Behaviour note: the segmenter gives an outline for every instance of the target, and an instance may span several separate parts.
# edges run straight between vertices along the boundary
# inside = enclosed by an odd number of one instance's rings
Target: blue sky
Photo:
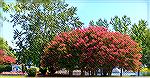
[[[78,9],[77,13],[81,20],[82,21],[86,24],[84,25],[88,25],[89,21],[91,20],[95,20],[95,21],[99,19],[100,18],[101,18],[105,19],[110,20],[110,18],[115,16],[116,15],[120,17],[123,17],[121,16],[126,15],[131,18],[132,22],[138,22],[138,20],[143,19],[147,20],[148,16],[148,12],[149,10],[150,12],[150,7],[148,11],[148,1],[149,0],[76,0],[74,1],[66,0],[67,2],[68,3],[73,6],[76,6]]]
[[[150,14],[150,0],[64,0],[70,5],[68,6],[73,6],[77,7],[77,16],[79,16],[80,20],[87,26],[91,20],[97,21],[99,18],[106,19],[109,21],[111,17],[117,16],[122,17],[124,15],[126,15],[131,18],[132,24],[135,23],[136,23],[141,19],[145,19],[143,20],[149,21],[149,26],[150,24],[150,15],[147,14]],[[15,47],[13,46],[15,45],[10,42],[13,41],[13,33],[12,24],[5,21],[4,23],[3,21],[3,25],[0,26],[0,36],[2,36],[7,41],[10,46]],[[10,16],[7,14],[2,14],[5,16]],[[12,0],[6,0],[8,2]],[[0,22],[2,23],[1,19]]]

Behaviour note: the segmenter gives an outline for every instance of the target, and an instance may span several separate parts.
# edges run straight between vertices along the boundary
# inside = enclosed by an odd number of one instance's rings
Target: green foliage
[[[12,71],[12,66],[10,65],[5,65],[5,71],[9,72]]]
[[[3,0],[0,0],[0,7],[2,7]]]
[[[0,73],[3,72],[10,72],[12,70],[12,66],[10,65],[0,65]]]
[[[0,38],[0,49],[5,51],[6,54],[10,56],[13,56],[14,58],[14,54],[10,51],[10,47],[8,46],[7,41],[5,41],[1,36]]]
[[[36,75],[36,68],[29,68],[27,71],[28,76],[31,77],[35,77]]]
[[[131,21],[130,18],[125,15],[121,18],[120,18],[117,16],[116,16],[113,18],[111,18],[110,24],[112,24],[114,30],[120,32],[124,34],[127,34],[128,33],[128,29],[130,28],[127,28],[131,25]]]
[[[0,2],[2,3],[2,6],[1,6],[3,10],[4,11],[8,11],[10,8],[11,7],[4,2]]]
[[[43,52],[44,46],[48,42],[57,34],[61,32],[68,31],[69,31],[76,28],[81,27],[83,23],[80,22],[78,17],[76,15],[77,8],[75,7],[68,7],[68,3],[67,5],[65,2],[58,0],[53,1],[45,0],[43,1],[47,1],[49,2],[44,3],[40,0],[37,0],[40,2],[34,2],[36,0],[32,0],[33,2],[31,3],[25,2],[24,1],[26,0],[17,0],[22,2],[18,3],[16,3],[13,7],[12,5],[10,10],[14,10],[14,15],[12,12],[11,16],[12,20],[10,20],[14,25],[13,24],[14,30],[14,42],[19,49],[16,49],[17,53],[16,55],[19,61],[19,62],[26,63],[32,62],[35,65],[39,66],[40,58]],[[30,2],[30,0],[28,1]]]
[[[107,28],[109,27],[109,24],[106,19],[102,20],[103,19],[98,19],[100,20],[96,21],[96,25],[93,20],[91,21],[90,21],[89,25],[94,26],[95,25],[99,26],[103,26]]]
[[[150,72],[142,72],[142,75],[145,76],[150,76]]]
[[[40,71],[42,75],[45,75],[47,71],[47,68],[45,67],[40,67],[39,71]]]
[[[24,65],[22,65],[22,72],[23,72],[27,71],[27,67]]]
[[[0,10],[2,8],[3,0],[0,0]],[[0,12],[0,19],[2,16],[2,12]]]
[[[149,30],[148,25],[146,21],[142,20],[141,20],[137,23],[139,24],[135,24],[131,27],[131,31],[130,35],[132,38],[133,39],[137,42],[139,43],[142,48],[141,54],[142,53],[143,54],[142,58],[141,62],[142,60],[142,63],[148,66],[150,66],[150,59],[149,61],[150,57],[150,41],[149,43],[150,39],[150,28]]]
[[[150,68],[146,67],[143,68],[139,71],[144,72],[150,72]]]
[[[95,25],[94,21],[90,21],[89,25],[90,24],[92,26],[96,25],[99,26],[103,26],[108,28],[108,27],[112,26],[114,30],[124,34],[128,34],[129,32],[128,33],[129,29],[128,27],[131,25],[131,21],[130,18],[125,15],[121,18],[120,18],[117,16],[116,16],[112,18],[111,19],[110,24],[106,19],[102,20],[101,17],[98,21],[97,20]]]
[[[1,49],[8,52],[9,51],[9,47],[6,41],[1,37],[0,38],[0,49]]]
[[[132,25],[131,30],[131,34],[130,34],[132,38],[133,39],[138,42],[140,42],[141,45],[142,43],[142,41],[145,40],[145,35],[144,35],[146,31],[145,30],[147,29],[147,25],[148,26],[146,21],[142,20],[140,20],[138,24],[136,24]],[[145,43],[144,41],[143,44]]]
[[[143,64],[146,64],[149,69],[150,67],[150,59],[149,61],[150,57],[150,29],[147,29],[145,32],[145,40],[141,41],[145,43],[142,44],[143,49],[142,54],[143,52],[143,56],[142,60]]]
[[[32,3],[30,2],[35,3],[48,3],[52,1],[64,1],[62,0],[16,0],[17,2],[24,3]]]
[[[0,73],[1,73],[5,70],[5,66],[4,65],[0,65]]]

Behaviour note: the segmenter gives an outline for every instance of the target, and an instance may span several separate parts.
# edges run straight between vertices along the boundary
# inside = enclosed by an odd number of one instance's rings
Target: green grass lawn
[[[0,75],[0,78],[25,78],[25,76],[14,76],[8,75],[10,76],[4,75]]]

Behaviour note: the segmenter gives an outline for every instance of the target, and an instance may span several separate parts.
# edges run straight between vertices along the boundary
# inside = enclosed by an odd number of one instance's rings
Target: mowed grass
[[[33,77],[21,76],[15,76],[9,75],[11,76],[4,75],[0,75],[0,78],[45,78],[43,77]],[[92,78],[150,78],[150,76],[142,77],[117,77],[111,76],[113,77],[89,77]],[[59,78],[57,77],[46,77],[49,78]],[[84,77],[78,77],[81,78],[86,78]],[[69,77],[72,78],[76,78],[74,77]],[[62,78],[64,77],[59,77]],[[64,78],[66,78],[65,76]],[[88,76],[87,78],[89,78]]]
[[[0,75],[0,78],[25,78],[25,76],[18,76],[6,75]]]

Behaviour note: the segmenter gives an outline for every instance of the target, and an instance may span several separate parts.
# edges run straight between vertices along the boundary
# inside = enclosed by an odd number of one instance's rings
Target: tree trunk
[[[103,75],[103,71],[101,67],[100,69],[101,77]]]
[[[104,70],[103,68],[103,76],[107,76],[107,70]]]
[[[94,76],[94,70],[91,71],[91,76]]]
[[[90,77],[91,73],[90,75],[90,69],[88,72]]]
[[[95,71],[95,76],[97,76],[98,70],[97,68]]]
[[[138,76],[140,76],[140,70],[138,70]]]
[[[85,76],[85,73],[83,69],[81,69],[81,76]]]
[[[122,67],[121,66],[121,71],[120,75],[122,78],[122,74],[123,72]]]
[[[108,71],[108,76],[111,76],[113,68],[110,68]]]
[[[69,70],[69,76],[72,76],[73,75],[73,71],[71,70]]]
[[[109,68],[102,68],[102,72],[103,72],[102,76],[111,76],[111,75],[113,68],[111,67],[107,67]]]

